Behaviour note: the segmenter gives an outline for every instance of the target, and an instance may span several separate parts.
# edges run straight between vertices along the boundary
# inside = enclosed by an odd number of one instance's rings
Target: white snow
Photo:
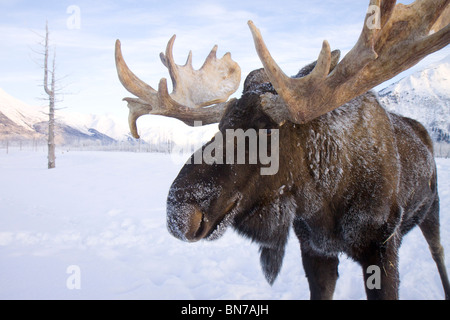
[[[309,299],[309,291],[302,267],[299,246],[295,236],[290,237],[282,270],[273,287],[267,285],[259,265],[258,246],[239,236],[230,229],[217,241],[191,244],[182,242],[172,237],[166,229],[165,204],[168,190],[182,165],[173,162],[169,155],[142,153],[58,152],[56,170],[46,170],[46,155],[43,151],[35,152],[10,149],[8,154],[0,149],[0,299]],[[443,299],[444,295],[437,269],[419,229],[415,228],[404,240],[400,253],[401,299]],[[362,271],[358,265],[342,255],[335,299],[365,299]],[[441,230],[443,246],[450,258],[450,159],[438,159],[439,185],[441,200]],[[81,289],[70,290],[66,283],[72,275],[66,272],[70,266],[79,266]],[[450,266],[448,257],[445,262]]]

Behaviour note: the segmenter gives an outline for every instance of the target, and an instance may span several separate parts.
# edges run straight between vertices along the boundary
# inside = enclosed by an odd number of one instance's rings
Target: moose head
[[[309,282],[312,298],[332,298],[337,277],[338,256],[342,251],[361,264],[364,270],[373,265],[381,267],[381,289],[366,288],[368,298],[398,298],[398,251],[403,235],[416,225],[420,225],[439,268],[447,299],[450,295],[450,287],[443,260],[443,250],[439,240],[437,180],[431,141],[425,129],[418,122],[386,112],[369,90],[416,64],[427,55],[444,47],[450,42],[450,26],[448,22],[449,0],[418,0],[407,6],[391,0],[371,0],[361,36],[349,53],[340,62],[340,51],[332,51],[328,42],[324,41],[318,60],[304,68],[294,77],[287,76],[274,61],[254,23],[248,22],[256,49],[264,68],[250,72],[244,84],[244,91],[240,99],[228,99],[238,89],[241,79],[240,68],[228,52],[221,60],[216,57],[217,46],[213,48],[200,70],[193,70],[191,52],[184,66],[177,65],[172,55],[175,35],[169,42],[165,53],[160,56],[172,79],[173,92],[169,95],[166,78],[161,80],[157,91],[138,78],[127,66],[122,55],[120,41],[116,41],[116,64],[119,78],[124,87],[139,98],[126,98],[130,110],[129,123],[133,136],[139,138],[136,122],[139,117],[146,114],[161,115],[178,119],[189,125],[219,123],[219,131],[213,139],[192,155],[171,186],[167,201],[167,228],[175,237],[188,242],[218,239],[229,225],[261,246],[261,266],[268,281],[272,284],[280,271],[289,232],[292,227],[300,241],[303,265]],[[367,22],[378,11],[376,27]]]

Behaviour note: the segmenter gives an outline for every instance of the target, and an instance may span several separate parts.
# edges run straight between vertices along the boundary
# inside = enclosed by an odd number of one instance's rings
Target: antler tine
[[[165,57],[166,62],[165,66],[168,68],[169,74],[171,78],[173,86],[173,91],[176,92],[177,86],[179,82],[180,84],[180,77],[179,73],[177,69],[177,66],[174,60],[173,53],[173,48],[176,37],[176,35],[173,35],[169,41],[166,48]]]
[[[144,100],[151,102],[155,102],[157,91],[140,79],[130,70],[125,61],[122,54],[121,48],[121,44],[120,40],[117,40],[115,46],[115,54],[116,68],[118,73],[119,79],[124,87],[131,93]]]
[[[192,51],[190,51],[188,55],[187,61],[186,62],[185,67],[191,67],[189,68],[193,69],[192,60]]]
[[[185,67],[189,67],[193,68],[192,65],[192,51],[190,51],[186,62],[184,66]],[[162,61],[163,65],[169,68],[167,59],[166,58],[166,54],[162,52],[160,54],[161,63]]]
[[[137,124],[137,120],[142,116],[151,113],[153,109],[152,105],[140,99],[130,98],[126,98],[122,99],[128,103],[129,112],[128,121],[131,134],[134,138],[139,139],[140,137],[138,133]]]
[[[307,76],[315,81],[322,80],[326,78],[330,72],[331,64],[332,61],[331,50],[329,43],[325,40],[323,43],[321,53],[320,51],[319,57],[317,61],[317,63],[311,74]]]
[[[249,20],[248,24],[252,33],[257,53],[263,65],[267,75],[271,83],[274,87],[277,92],[282,90],[283,85],[289,77],[285,74],[273,58],[268,49],[264,41],[260,31],[254,24],[253,21]]]
[[[217,53],[218,47],[216,44],[210,52],[201,68],[202,69],[213,61],[217,59]]]

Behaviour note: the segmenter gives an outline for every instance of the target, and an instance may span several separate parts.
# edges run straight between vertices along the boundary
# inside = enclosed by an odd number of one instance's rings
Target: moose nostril
[[[169,200],[167,207],[167,226],[170,233],[177,238],[181,240],[190,242],[197,241],[196,236],[198,232],[202,227],[203,222],[203,215],[197,206],[189,204],[175,204]]]
[[[203,225],[203,214],[196,206],[192,206],[192,212],[190,212],[190,217],[188,223],[187,230],[185,236],[187,240],[187,241],[194,242],[200,240],[198,236],[202,233]]]

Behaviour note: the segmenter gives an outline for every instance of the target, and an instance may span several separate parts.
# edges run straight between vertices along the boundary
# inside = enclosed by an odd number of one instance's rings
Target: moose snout
[[[183,241],[190,242],[196,242],[202,239],[206,236],[207,230],[205,226],[204,215],[200,209],[196,205],[190,204],[184,204],[179,206],[168,206],[167,211],[167,224],[169,232],[175,237]]]

